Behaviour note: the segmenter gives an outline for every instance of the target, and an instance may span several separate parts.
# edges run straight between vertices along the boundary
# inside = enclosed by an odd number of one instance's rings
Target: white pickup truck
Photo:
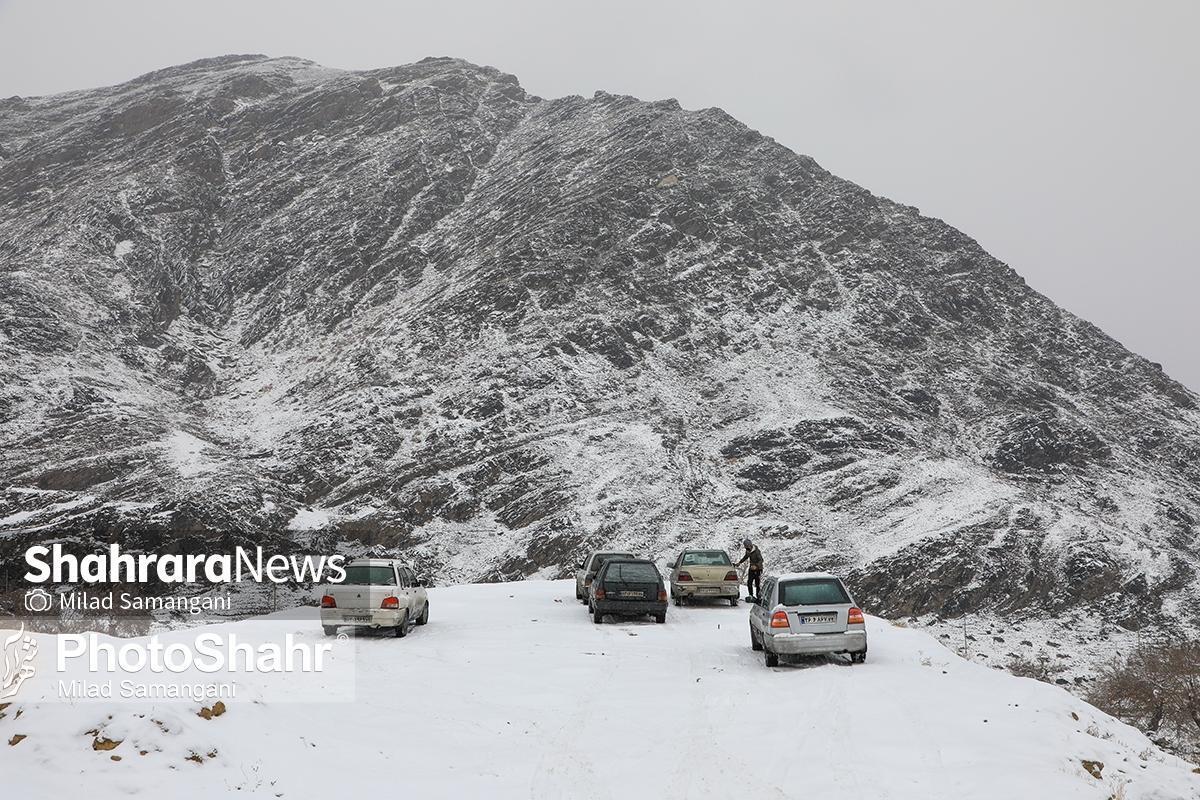
[[[320,618],[324,633],[329,636],[335,635],[340,627],[346,626],[392,630],[397,637],[405,637],[413,625],[424,625],[429,619],[429,603],[424,581],[418,579],[412,569],[401,561],[390,559],[356,559],[345,567],[346,577],[342,582],[325,586],[321,602]]]

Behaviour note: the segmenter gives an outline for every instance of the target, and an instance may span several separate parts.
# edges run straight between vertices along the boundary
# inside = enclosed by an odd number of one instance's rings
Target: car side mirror
[[[419,587],[428,587],[432,585],[432,582],[427,579],[417,579],[416,584]]]
[[[583,568],[583,564],[579,563],[580,564],[576,564],[576,569],[578,570],[582,570]]]

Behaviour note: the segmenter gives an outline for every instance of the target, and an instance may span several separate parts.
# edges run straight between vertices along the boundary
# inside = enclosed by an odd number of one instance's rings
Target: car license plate
[[[638,591],[622,591],[618,593],[618,597],[627,598],[637,598],[639,599],[644,597],[644,592]]]
[[[713,587],[702,587],[697,591],[702,594],[713,594],[717,593],[720,589]]]
[[[370,615],[354,614],[346,614],[344,617],[345,620],[352,622],[366,622],[370,620]]]
[[[801,615],[800,620],[801,624],[831,624],[836,622],[836,615],[832,614],[818,614],[814,615]]]

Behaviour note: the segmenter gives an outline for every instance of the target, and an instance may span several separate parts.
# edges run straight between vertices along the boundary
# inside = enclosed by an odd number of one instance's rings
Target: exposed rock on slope
[[[355,74],[296,60],[236,55],[159,71],[118,87],[0,102],[0,449],[0,544],[7,565],[30,540],[126,541],[129,547],[193,549],[238,541],[290,542],[323,535],[403,548],[448,579],[561,573],[585,547],[611,541],[659,555],[683,543],[761,539],[771,564],[848,569],[874,609],[884,613],[1051,613],[1077,606],[1126,626],[1197,617],[1200,420],[1196,397],[1146,361],[1039,295],[961,232],[838,178],[720,112],[610,95],[543,100],[526,94],[512,76],[447,58]]]

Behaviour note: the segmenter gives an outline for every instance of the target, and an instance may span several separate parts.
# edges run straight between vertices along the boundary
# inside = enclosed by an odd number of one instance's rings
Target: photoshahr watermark
[[[355,702],[357,644],[347,637],[325,637],[313,614],[298,614],[292,617],[186,629],[127,639],[93,632],[35,633],[21,620],[15,630],[0,630],[0,641],[4,646],[0,668],[0,701],[15,699],[34,702],[129,701],[171,701],[246,700],[256,702]]]
[[[34,637],[26,632],[23,623],[16,632],[0,637],[0,702],[15,696],[25,682],[35,674],[38,645]]]

